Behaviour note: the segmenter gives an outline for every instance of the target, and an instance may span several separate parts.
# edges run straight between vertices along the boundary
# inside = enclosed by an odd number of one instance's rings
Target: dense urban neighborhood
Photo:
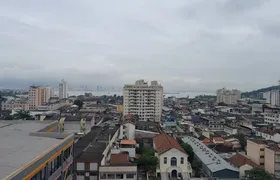
[[[263,93],[263,98],[251,97],[244,98],[239,90],[218,89],[215,95],[200,95],[193,98],[187,97],[165,96],[162,85],[153,80],[150,84],[143,80],[139,80],[132,84],[124,85],[122,96],[114,95],[95,96],[90,92],[77,96],[68,96],[67,81],[62,80],[59,86],[59,92],[57,96],[50,87],[40,86],[31,86],[28,91],[12,91],[2,90],[1,95],[1,118],[0,122],[1,144],[0,151],[1,155],[0,172],[1,179],[96,179],[138,179],[142,180],[155,179],[167,180],[172,179],[192,180],[211,179],[280,179],[280,154],[280,110],[277,99],[265,98],[268,93],[274,94],[276,90]]]

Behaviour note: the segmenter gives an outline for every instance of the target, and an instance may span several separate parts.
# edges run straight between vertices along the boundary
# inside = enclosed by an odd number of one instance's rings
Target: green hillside
[[[260,96],[260,93],[266,92],[268,91],[280,89],[280,86],[270,86],[272,87],[263,88],[249,92],[244,92],[240,95],[243,97],[246,97],[255,98]]]

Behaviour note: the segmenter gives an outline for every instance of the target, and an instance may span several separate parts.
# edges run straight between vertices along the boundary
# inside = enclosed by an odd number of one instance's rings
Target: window
[[[115,179],[115,174],[107,174],[107,179]]]
[[[260,158],[264,158],[263,154],[261,157],[260,155]]]
[[[106,174],[102,174],[104,173],[100,174],[100,179],[106,179]]]
[[[266,149],[262,148],[261,147],[260,151],[264,151]]]
[[[129,179],[134,179],[134,174],[126,174],[126,178]]]
[[[116,174],[116,179],[123,179],[124,177],[124,175],[122,174]]]
[[[185,158],[181,157],[181,164],[184,164],[184,159]]]
[[[176,157],[172,157],[170,161],[171,166],[177,166],[177,158]]]
[[[164,164],[167,164],[167,157],[164,157]]]
[[[260,163],[261,166],[265,165],[263,164],[265,163]]]

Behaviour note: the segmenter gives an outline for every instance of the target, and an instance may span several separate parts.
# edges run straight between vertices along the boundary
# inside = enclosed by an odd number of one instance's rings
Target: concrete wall
[[[251,160],[258,164],[259,165],[261,165],[261,163],[264,163],[264,158],[260,158],[260,156],[264,156],[265,155],[264,151],[261,151],[261,149],[265,149],[266,147],[266,145],[264,144],[258,144],[253,142],[249,140],[247,140],[247,156],[249,156]]]
[[[275,161],[275,154],[273,150],[266,148],[265,151],[265,170],[272,174],[274,174],[275,170],[275,165],[274,167]]]

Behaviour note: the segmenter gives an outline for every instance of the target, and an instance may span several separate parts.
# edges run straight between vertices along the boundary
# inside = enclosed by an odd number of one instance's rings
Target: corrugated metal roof
[[[185,143],[188,143],[191,147],[192,145],[193,150],[197,157],[199,157],[203,164],[207,166],[210,171],[215,172],[227,169],[230,170],[238,172],[240,171],[236,168],[232,166],[218,155],[205,145],[196,138],[188,136],[186,136],[186,137],[182,139]]]

